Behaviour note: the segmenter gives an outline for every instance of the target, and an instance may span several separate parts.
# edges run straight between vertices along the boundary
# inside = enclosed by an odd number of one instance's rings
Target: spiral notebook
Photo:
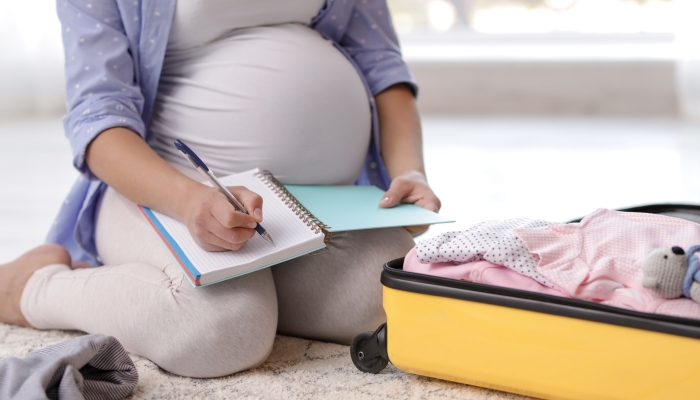
[[[244,186],[263,197],[264,208],[264,227],[274,237],[275,245],[271,244],[256,234],[239,251],[215,252],[208,252],[199,247],[189,233],[185,225],[173,218],[143,206],[138,206],[181,267],[185,275],[193,286],[203,286],[238,276],[271,266],[325,247],[325,241],[330,240],[330,235],[321,222],[314,219],[312,215],[285,192],[284,187],[280,184],[268,173],[256,170],[232,175],[219,179],[223,184],[229,186]]]
[[[193,286],[203,286],[232,278],[277,264],[323,248],[332,239],[331,231],[440,223],[452,221],[416,206],[400,207],[393,209],[379,209],[377,204],[383,192],[376,188],[351,187],[307,186],[289,186],[289,189],[276,180],[268,171],[254,170],[227,176],[219,180],[226,186],[244,186],[263,197],[264,227],[273,236],[275,244],[271,244],[256,234],[240,250],[223,252],[208,252],[199,247],[189,233],[185,225],[173,218],[140,205],[139,209],[158,234]],[[329,222],[338,224],[336,230],[320,220],[294,196],[298,194],[322,214]],[[348,201],[352,197],[356,201]]]

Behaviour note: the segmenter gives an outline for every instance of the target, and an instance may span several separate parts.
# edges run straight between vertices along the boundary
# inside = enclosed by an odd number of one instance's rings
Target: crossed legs
[[[172,373],[194,377],[222,376],[253,367],[263,362],[269,354],[276,333],[347,344],[358,333],[374,329],[386,319],[381,304],[381,285],[378,280],[382,264],[390,259],[403,256],[414,245],[411,236],[402,228],[339,233],[326,249],[257,272],[202,288],[192,288],[151,227],[143,220],[135,204],[108,188],[101,205],[96,228],[96,243],[105,267],[91,269],[71,269],[66,261],[57,261],[31,274],[21,297],[21,313],[31,326],[41,329],[72,329],[115,336],[129,351],[145,356]]]

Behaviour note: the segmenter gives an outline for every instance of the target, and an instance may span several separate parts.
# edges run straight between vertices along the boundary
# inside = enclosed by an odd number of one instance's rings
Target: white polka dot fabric
[[[484,260],[509,268],[523,275],[527,276],[548,287],[554,287],[549,281],[536,270],[539,258],[528,251],[524,243],[514,233],[514,229],[535,228],[541,228],[549,226],[552,222],[522,218],[518,218],[502,221],[490,221],[480,223],[469,229],[462,231],[449,232],[420,242],[416,247],[416,251],[419,261],[424,264],[439,262],[455,262],[460,264]]]

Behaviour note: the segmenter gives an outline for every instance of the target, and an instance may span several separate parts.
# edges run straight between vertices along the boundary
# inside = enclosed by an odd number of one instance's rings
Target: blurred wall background
[[[60,26],[55,11],[55,0],[39,0],[19,1],[1,0],[0,5],[0,117],[17,117],[25,115],[50,114],[64,113],[64,98],[63,61]]]
[[[389,0],[396,27],[401,36],[405,55],[423,88],[420,101],[423,112],[480,115],[546,115],[692,117],[700,116],[700,65],[697,61],[700,44],[696,20],[700,12],[700,1],[694,0]]]
[[[700,120],[700,24],[694,23],[700,15],[700,1],[694,0],[388,0],[405,55],[421,86],[420,107],[425,114],[493,115],[579,115],[628,116],[682,116]],[[62,114],[64,110],[60,27],[55,14],[55,2],[51,0],[34,0],[23,2],[5,0],[0,3],[0,50],[3,57],[0,63],[0,117]]]

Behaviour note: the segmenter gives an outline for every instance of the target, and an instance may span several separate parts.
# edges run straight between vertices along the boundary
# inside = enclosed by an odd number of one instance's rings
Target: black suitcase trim
[[[381,276],[381,283],[385,286],[393,289],[422,294],[476,302],[585,320],[693,338],[700,339],[700,320],[639,312],[576,299],[564,298],[539,293],[425,275],[403,271],[403,257],[385,263]]]
[[[660,203],[658,204],[648,204],[618,209],[616,211],[633,212],[668,215],[685,219],[696,223],[700,221],[700,205],[669,203]],[[576,223],[581,221],[583,217],[566,222],[569,223]],[[685,217],[678,214],[686,214]]]

